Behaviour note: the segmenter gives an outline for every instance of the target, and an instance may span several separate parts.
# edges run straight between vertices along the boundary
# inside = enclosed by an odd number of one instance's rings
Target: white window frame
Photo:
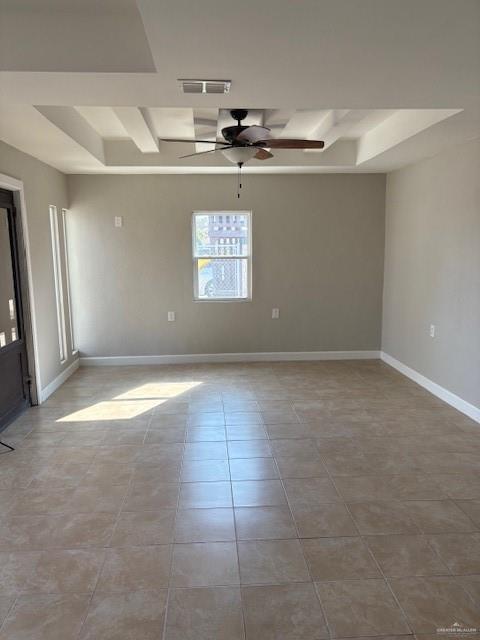
[[[52,249],[53,264],[57,319],[59,347],[60,363],[63,364],[67,359],[67,345],[63,285],[61,258],[59,230],[59,223],[57,209],[56,205],[50,205],[49,208]]]
[[[192,251],[193,279],[193,298],[195,302],[207,303],[224,302],[236,303],[243,302],[252,302],[252,255],[253,251],[252,244],[252,210],[201,210],[192,212],[191,225]],[[248,218],[248,254],[240,256],[224,256],[212,257],[211,260],[220,259],[242,259],[247,261],[247,296],[243,298],[207,298],[199,297],[198,284],[198,266],[197,264],[199,259],[203,259],[207,256],[196,256],[195,229],[195,217],[201,215],[222,215],[226,216],[241,215],[246,215]]]
[[[65,262],[66,291],[67,295],[67,308],[69,321],[70,337],[70,343],[71,353],[73,356],[77,354],[78,350],[75,344],[73,323],[71,299],[70,286],[70,274],[69,257],[67,237],[67,216],[68,212],[66,208],[62,208],[63,238],[63,243]]]

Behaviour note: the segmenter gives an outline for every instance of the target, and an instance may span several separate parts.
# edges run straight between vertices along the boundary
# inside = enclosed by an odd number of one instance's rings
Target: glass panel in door
[[[8,213],[7,209],[0,208],[0,348],[4,347],[20,338],[17,316],[17,308],[15,296],[15,288],[13,264],[13,258],[11,248],[11,232]]]

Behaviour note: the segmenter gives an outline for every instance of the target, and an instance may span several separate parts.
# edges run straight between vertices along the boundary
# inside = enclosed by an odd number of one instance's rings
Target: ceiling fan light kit
[[[257,154],[257,149],[250,146],[244,147],[229,147],[222,149],[220,149],[223,155],[231,162],[238,165],[239,163],[243,164],[252,158]]]

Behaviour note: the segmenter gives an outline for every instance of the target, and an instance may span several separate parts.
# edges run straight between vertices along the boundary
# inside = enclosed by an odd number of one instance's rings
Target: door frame
[[[31,378],[30,393],[32,406],[39,404],[39,393],[42,388],[41,384],[38,354],[38,337],[35,314],[35,302],[33,286],[31,258],[27,212],[25,202],[24,186],[22,181],[7,175],[0,173],[0,188],[12,192],[14,204],[17,213],[16,224],[18,247],[19,276],[22,296],[23,321],[28,367]]]

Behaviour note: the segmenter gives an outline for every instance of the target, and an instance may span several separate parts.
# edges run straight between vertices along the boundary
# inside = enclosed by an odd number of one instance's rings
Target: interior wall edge
[[[382,350],[380,353],[381,360],[418,384],[437,397],[474,420],[480,424],[480,408],[472,404],[413,369]]]
[[[66,368],[53,380],[45,387],[39,391],[38,398],[38,403],[41,404],[44,402],[71,377],[80,366],[80,360],[78,357]]]

